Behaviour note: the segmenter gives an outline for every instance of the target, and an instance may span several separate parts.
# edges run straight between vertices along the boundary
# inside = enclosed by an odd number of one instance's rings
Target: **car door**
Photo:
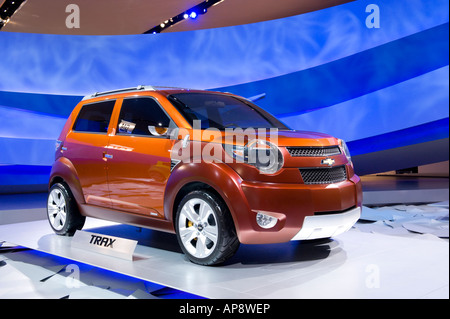
[[[84,197],[87,204],[111,208],[111,204],[107,180],[107,171],[105,157],[106,153],[105,151],[109,141],[108,131],[111,118],[116,101],[114,100],[104,101],[84,104],[80,110],[72,128],[69,132],[65,140],[62,148],[64,156],[70,160],[74,166],[83,191]]]
[[[147,96],[123,98],[115,132],[110,138],[108,147],[108,180],[112,205],[116,209],[163,219],[164,191],[170,173],[170,151],[173,145],[174,141],[170,139],[166,132],[175,125],[154,97]]]

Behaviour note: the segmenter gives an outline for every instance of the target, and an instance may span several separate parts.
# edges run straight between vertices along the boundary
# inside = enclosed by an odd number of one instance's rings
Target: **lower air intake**
[[[337,166],[339,167],[323,168],[310,168],[300,169],[301,176],[305,184],[330,184],[340,182],[346,180],[347,176],[345,166]]]

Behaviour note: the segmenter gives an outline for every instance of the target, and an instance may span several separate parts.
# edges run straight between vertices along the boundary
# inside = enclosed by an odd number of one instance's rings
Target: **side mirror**
[[[169,130],[169,128],[165,127],[148,126],[148,129],[151,134],[155,136],[166,136],[168,134]]]
[[[157,126],[149,125],[148,128],[149,131],[152,135],[161,136],[167,135],[167,132],[169,132],[169,128],[165,127],[161,127]]]

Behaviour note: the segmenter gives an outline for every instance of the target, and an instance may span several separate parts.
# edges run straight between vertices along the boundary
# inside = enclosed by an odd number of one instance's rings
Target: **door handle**
[[[113,155],[105,153],[103,155],[104,158],[109,159],[113,159]]]
[[[182,148],[186,148],[188,146],[190,137],[188,133],[183,139],[182,142]]]

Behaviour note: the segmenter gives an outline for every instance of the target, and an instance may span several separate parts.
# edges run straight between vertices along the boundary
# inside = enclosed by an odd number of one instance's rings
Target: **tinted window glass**
[[[114,106],[115,101],[104,101],[106,102],[93,103],[84,105],[80,111],[77,119],[73,129],[75,131],[89,132],[102,133],[106,133],[108,129],[109,123]]]
[[[124,99],[121,110],[118,123],[117,132],[121,134],[145,135],[154,136],[162,135],[170,125],[170,119],[155,100],[151,98],[130,98],[128,99]]]
[[[286,126],[274,117],[257,106],[247,101],[230,96],[221,94],[209,93],[182,93],[170,95],[168,98],[172,103],[184,116],[193,126],[194,120],[200,120],[202,130],[211,127],[217,128],[222,130],[228,128],[268,128],[276,128],[284,130],[288,129]]]

